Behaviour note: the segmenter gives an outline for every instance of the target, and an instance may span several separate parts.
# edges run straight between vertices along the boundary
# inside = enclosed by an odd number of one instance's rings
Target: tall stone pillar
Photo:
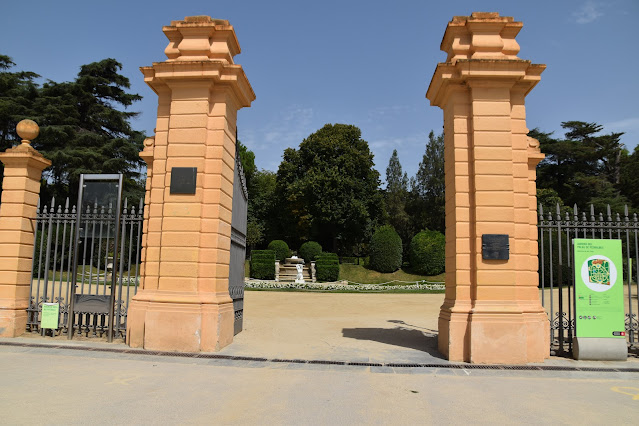
[[[17,133],[23,139],[21,144],[0,154],[0,160],[5,165],[0,208],[0,337],[15,337],[24,333],[26,328],[29,299],[36,213],[40,190],[42,171],[52,164],[29,144],[40,133],[36,123],[30,120],[22,120],[17,127]]]
[[[440,48],[447,53],[447,62],[438,64],[426,96],[435,105],[444,110],[446,205],[446,293],[439,317],[439,350],[451,360],[478,363],[515,363],[540,362],[549,356],[549,322],[539,300],[538,287],[537,232],[535,167],[542,158],[537,141],[528,137],[525,119],[525,97],[537,83],[545,67],[517,57],[519,46],[515,39],[523,24],[510,17],[500,17],[498,13],[472,13],[471,17],[454,17],[447,27]]]
[[[170,43],[165,50],[168,60],[141,68],[146,82],[158,95],[158,114],[155,137],[147,139],[141,156],[148,165],[140,290],[131,301],[127,322],[127,342],[130,346],[156,350],[185,351],[215,351],[231,343],[233,338],[234,310],[228,290],[230,253],[231,217],[235,156],[237,110],[243,107],[249,107],[255,96],[241,66],[233,62],[233,57],[241,51],[233,28],[226,20],[216,20],[206,16],[194,16],[162,28]],[[189,168],[195,168],[194,187],[188,182],[194,178]]]

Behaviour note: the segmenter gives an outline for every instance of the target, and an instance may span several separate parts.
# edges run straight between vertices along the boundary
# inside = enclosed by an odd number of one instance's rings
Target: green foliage
[[[249,187],[254,176],[257,171],[257,168],[255,164],[255,154],[244,145],[243,145],[241,141],[237,140],[237,149],[240,159],[246,180],[247,189]]]
[[[331,247],[335,250],[346,251],[365,239],[374,225],[382,217],[382,199],[379,190],[379,173],[374,169],[373,156],[366,141],[362,139],[360,129],[352,125],[338,124],[327,124],[321,129],[307,137],[297,149],[289,148],[284,151],[283,160],[278,169],[276,192],[279,214],[278,234],[291,241],[300,241],[306,239],[317,241],[324,247]]]
[[[250,218],[247,223],[247,228],[246,243],[249,248],[255,247],[257,244],[261,243],[264,239],[264,229],[263,225],[253,218]]]
[[[317,280],[321,282],[329,282],[338,281],[340,268],[338,254],[325,252],[318,255],[316,259],[316,264]]]
[[[369,248],[370,252],[370,267],[375,271],[387,273],[396,271],[402,266],[402,240],[392,226],[386,225],[381,227],[373,234]]]
[[[410,264],[412,269],[415,273],[427,275],[437,275],[443,273],[445,268],[445,236],[441,233],[436,231],[424,230],[415,235],[411,241],[409,251]]]
[[[250,278],[272,280],[275,278],[275,267],[276,253],[272,250],[254,250],[251,252],[250,273]]]
[[[541,189],[553,189],[565,205],[585,208],[592,203],[596,210],[604,210],[609,203],[613,210],[620,209],[629,201],[621,190],[628,188],[621,183],[621,178],[624,173],[624,148],[620,141],[621,133],[600,134],[604,128],[599,124],[577,121],[561,122],[562,128],[566,130],[565,137],[560,139],[553,138],[551,133],[544,133],[535,128],[528,134],[539,141],[541,150],[546,156],[537,169],[537,186]]]
[[[306,263],[313,261],[315,261],[317,256],[322,252],[322,246],[318,243],[314,241],[309,241],[302,244],[300,248],[298,253],[300,257],[304,259]]]
[[[444,151],[444,133],[436,136],[432,130],[429,135],[429,140],[426,146],[426,151],[420,164],[415,179],[411,180],[411,192],[407,207],[407,211],[412,219],[412,229],[433,229],[444,233],[445,227],[445,194]]]
[[[289,247],[285,241],[281,240],[272,240],[268,246],[268,250],[274,251],[276,255],[276,259],[281,262],[290,256],[291,253]]]
[[[412,233],[411,219],[406,210],[407,204],[409,198],[408,185],[408,178],[407,174],[402,172],[402,167],[399,161],[397,150],[394,150],[390,159],[389,164],[386,170],[386,183],[385,200],[386,212],[388,217],[387,221],[398,233],[402,239],[402,244],[405,249],[408,246]],[[406,253],[402,254],[405,258]]]
[[[279,214],[274,207],[274,194],[276,182],[276,176],[274,172],[263,170],[255,171],[250,180],[247,181],[248,199],[248,222],[252,227],[247,230],[248,234],[247,236],[254,245],[277,238],[278,234],[274,231]],[[257,229],[260,231],[261,235],[256,234]]]
[[[15,133],[15,126],[19,120],[26,118],[34,119],[40,127],[40,135],[31,144],[53,163],[51,167],[45,170],[41,196],[44,203],[54,196],[59,200],[76,197],[80,173],[123,173],[125,180],[124,193],[134,205],[145,194],[140,173],[143,163],[137,154],[143,149],[144,134],[132,129],[129,121],[139,113],[125,110],[135,102],[141,99],[140,95],[127,93],[126,89],[130,88],[129,80],[120,74],[121,64],[113,59],[107,59],[82,66],[75,80],[71,82],[57,83],[49,80],[40,87],[33,81],[38,75],[27,72],[12,73],[7,71],[13,64],[7,56],[0,57],[0,83],[0,149],[4,150],[19,139]]]

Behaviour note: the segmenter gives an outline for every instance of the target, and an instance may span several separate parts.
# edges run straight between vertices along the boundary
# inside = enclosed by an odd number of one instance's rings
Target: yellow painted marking
[[[612,387],[611,390],[615,392],[620,393],[634,397],[631,399],[639,401],[639,388],[633,387]]]
[[[140,377],[138,376],[131,376],[119,375],[114,377],[112,381],[106,383],[107,385],[112,384],[129,385],[129,382],[138,378]]]

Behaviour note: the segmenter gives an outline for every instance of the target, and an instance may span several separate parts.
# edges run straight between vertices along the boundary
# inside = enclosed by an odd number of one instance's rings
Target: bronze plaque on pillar
[[[174,167],[171,169],[171,173],[170,194],[195,194],[196,190],[197,167]]]
[[[482,234],[482,259],[487,260],[509,260],[509,236],[506,234]]]

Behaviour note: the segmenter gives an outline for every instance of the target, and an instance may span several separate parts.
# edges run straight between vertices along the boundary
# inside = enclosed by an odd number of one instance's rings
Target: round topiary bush
[[[299,255],[304,261],[308,263],[308,262],[315,261],[318,254],[322,253],[322,248],[320,244],[313,241],[309,241],[302,244],[298,251]]]
[[[392,226],[386,225],[381,227],[373,234],[369,248],[370,256],[369,264],[370,268],[376,271],[384,273],[396,272],[402,266],[402,240]]]
[[[273,250],[276,254],[276,259],[282,262],[288,257],[290,256],[290,250],[286,242],[282,240],[272,240],[268,246],[268,250]]]
[[[445,237],[442,233],[435,231],[424,230],[415,235],[411,241],[409,248],[409,259],[411,267],[415,273],[432,276],[443,273],[445,269]]]

